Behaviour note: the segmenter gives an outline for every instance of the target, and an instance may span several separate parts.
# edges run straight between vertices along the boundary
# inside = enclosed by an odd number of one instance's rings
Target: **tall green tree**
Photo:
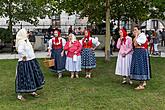
[[[165,17],[165,0],[153,0],[151,5],[150,8],[150,17],[152,18],[163,19],[164,21]]]
[[[9,29],[11,33],[12,31],[12,26],[17,22],[23,20],[21,21],[26,21],[32,24],[36,25],[38,22],[38,17],[42,17],[42,18],[46,16],[46,15],[49,14],[49,10],[50,11],[47,5],[47,1],[45,0],[0,0],[0,16],[3,17],[7,17],[9,18],[8,23],[8,29]]]

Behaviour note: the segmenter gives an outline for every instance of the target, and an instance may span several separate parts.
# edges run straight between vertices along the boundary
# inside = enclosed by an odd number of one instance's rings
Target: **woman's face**
[[[58,37],[58,31],[54,31],[54,36],[57,37]]]
[[[135,37],[139,35],[140,32],[139,31],[137,27],[134,27],[133,32],[133,34]]]
[[[68,37],[69,41],[73,40],[72,39],[72,35],[70,33]]]
[[[85,32],[85,36],[88,36],[88,32],[86,30]]]
[[[122,36],[123,38],[123,33],[121,29],[119,32],[121,38]]]

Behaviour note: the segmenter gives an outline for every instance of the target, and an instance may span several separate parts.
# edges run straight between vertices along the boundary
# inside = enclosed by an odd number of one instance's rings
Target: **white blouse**
[[[48,49],[50,49],[51,51],[52,47],[52,38],[51,40],[50,38],[49,43]],[[63,38],[61,38],[58,40],[62,39],[62,46],[64,47],[66,43],[66,40]]]
[[[24,56],[26,56],[27,60],[26,58],[27,61],[30,60],[34,59],[35,57],[34,51],[30,43],[30,42],[21,41],[18,46],[18,51],[17,49],[18,53],[18,59],[19,57],[18,61],[22,61]]]
[[[93,37],[89,37],[89,40],[93,39],[92,40],[92,44],[96,45],[94,46],[99,46],[100,44],[99,40],[98,42],[98,37],[92,38]],[[82,46],[82,42],[84,38],[83,38],[80,40],[79,41],[81,44]]]
[[[142,34],[139,34],[138,38],[136,40],[138,44],[139,45],[140,45],[144,44],[147,40],[147,38],[145,34],[144,33],[140,33]]]

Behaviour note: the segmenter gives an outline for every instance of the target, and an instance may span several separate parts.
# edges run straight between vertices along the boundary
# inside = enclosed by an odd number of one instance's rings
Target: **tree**
[[[0,3],[0,16],[3,17],[7,17],[9,18],[8,23],[8,28],[12,34],[12,27],[16,22],[21,21],[26,21],[32,24],[36,25],[38,22],[38,17],[42,17],[42,18],[46,16],[50,10],[47,9],[47,5],[46,1],[48,0],[1,0]]]
[[[164,21],[165,17],[165,1],[163,0],[153,0],[153,1],[150,7],[150,17],[152,18],[163,19]]]

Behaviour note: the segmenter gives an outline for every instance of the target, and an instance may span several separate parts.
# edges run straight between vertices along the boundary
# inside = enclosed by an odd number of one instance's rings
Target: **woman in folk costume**
[[[35,96],[39,95],[36,92],[37,90],[42,88],[44,84],[44,77],[42,71],[40,69],[39,63],[37,61],[35,57],[34,51],[31,44],[28,39],[27,31],[24,29],[20,29],[16,36],[16,50],[17,48],[19,58],[17,66],[16,75],[16,93],[18,94],[17,97],[20,100],[25,100],[21,93],[31,93],[31,95]]]
[[[81,60],[81,66],[84,70],[85,68],[86,78],[91,78],[91,70],[94,68],[96,68],[96,60],[94,50],[100,45],[100,41],[99,43],[98,38],[93,38],[90,36],[90,32],[87,30],[84,31],[85,36],[84,37],[81,41],[82,45]]]
[[[65,65],[66,70],[70,71],[71,73],[71,78],[75,78],[74,77],[75,74],[76,78],[79,78],[78,73],[80,70],[81,72],[81,52],[82,46],[78,40],[76,40],[76,38],[74,34],[69,34],[69,39],[66,44],[64,48],[65,51],[67,51],[66,66]]]
[[[66,41],[63,37],[62,39],[60,32],[57,30],[54,31],[54,36],[53,38],[49,40],[48,55],[51,55],[51,58],[53,58],[55,62],[54,62],[55,64],[56,65],[50,68],[51,70],[52,71],[58,73],[58,78],[61,78],[62,76],[62,72],[65,71],[65,67],[66,57],[65,53],[63,49],[66,43]]]
[[[147,50],[148,46],[148,41],[146,35],[144,33],[140,33],[140,30],[138,26],[135,26],[133,32],[133,33],[135,37],[133,41],[135,47],[134,50],[132,57],[131,67],[130,76],[131,79],[140,81],[140,82],[139,86],[134,89],[139,90],[145,89],[146,83],[146,81],[150,79],[150,71],[151,73],[149,59],[148,48]]]
[[[115,74],[118,75],[119,75],[123,76],[123,80],[122,83],[124,84],[128,81],[129,84],[132,84],[132,82],[129,77],[130,75],[130,71],[132,56],[133,49],[132,44],[132,38],[128,36],[127,37],[127,33],[125,29],[122,29],[119,31],[120,37],[117,42],[117,48],[120,49],[118,55],[117,63],[116,66],[116,70]]]

